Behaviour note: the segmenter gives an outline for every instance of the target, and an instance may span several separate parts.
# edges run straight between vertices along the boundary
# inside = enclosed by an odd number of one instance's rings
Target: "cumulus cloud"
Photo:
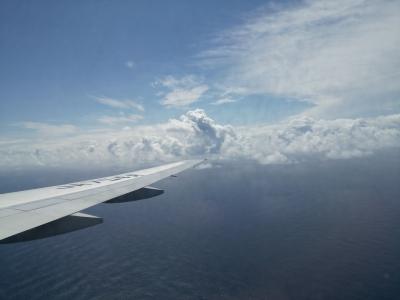
[[[241,152],[265,164],[274,163],[294,163],[313,160],[336,159],[342,159],[365,156],[373,153],[380,149],[395,147],[400,147],[400,115],[389,116],[365,119],[352,119],[318,120],[308,117],[300,117],[278,124],[254,128],[247,134],[248,128],[238,129],[238,133],[241,137],[240,146]],[[242,156],[237,151],[233,156]]]
[[[143,106],[133,100],[126,99],[122,100],[106,97],[95,97],[96,101],[101,104],[114,108],[121,109],[135,109],[142,112],[145,110]]]
[[[202,66],[223,69],[220,77],[224,79],[224,85],[243,87],[247,94],[256,94],[275,95],[312,103],[314,107],[307,111],[308,115],[327,118],[369,116],[398,112],[400,108],[398,98],[400,91],[399,79],[400,75],[400,19],[398,15],[400,8],[400,1],[380,0],[341,0],[329,1],[309,0],[291,6],[275,4],[275,8],[270,5],[247,17],[243,24],[233,29],[222,32],[216,39],[215,46],[199,54]]]
[[[170,107],[187,107],[191,104],[200,100],[204,93],[208,91],[209,87],[205,84],[202,84],[200,80],[194,76],[189,75],[178,79],[172,76],[168,76],[156,82],[154,86],[160,86],[165,89],[159,93],[163,96],[163,98],[160,103],[165,106]]]
[[[275,125],[236,127],[219,124],[209,117],[200,108],[188,112],[177,119],[172,119],[165,123],[152,126],[137,126],[129,129],[84,133],[64,138],[32,139],[17,140],[12,143],[0,143],[0,166],[3,170],[27,168],[38,166],[66,166],[79,168],[85,166],[113,166],[136,167],[146,163],[158,163],[190,158],[233,159],[252,159],[264,164],[296,163],[306,161],[333,159],[344,159],[368,155],[385,148],[400,148],[400,114],[376,118],[324,120],[302,117],[292,119]]]
[[[40,122],[31,122],[27,121],[29,122],[25,122],[17,123],[16,125],[23,128],[35,131],[38,134],[42,136],[51,136],[66,135],[75,133],[79,130],[76,126],[69,124],[52,124]]]
[[[203,157],[211,155],[218,155],[227,140],[235,138],[232,126],[218,124],[210,118],[201,110],[193,110],[177,119],[172,119],[165,123],[151,126],[137,126],[131,129],[84,133],[76,136],[62,139],[34,140],[16,143],[0,145],[0,166],[7,168],[25,168],[37,166],[69,166],[98,165],[109,166],[107,165],[134,166],[149,162],[153,163],[171,161],[184,158]]]

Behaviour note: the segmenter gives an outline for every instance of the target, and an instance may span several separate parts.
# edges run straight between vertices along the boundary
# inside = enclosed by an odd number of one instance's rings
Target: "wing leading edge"
[[[0,241],[34,228],[65,217],[73,215],[87,208],[144,188],[160,180],[176,174],[201,163],[201,160],[186,160],[157,167],[96,179],[62,185],[4,194],[0,194]]]

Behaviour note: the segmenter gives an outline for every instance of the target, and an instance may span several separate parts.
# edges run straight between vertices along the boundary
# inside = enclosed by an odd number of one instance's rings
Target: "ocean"
[[[277,299],[400,299],[400,153],[393,151],[373,156],[343,160],[318,161],[286,165],[261,165],[250,161],[216,162],[214,168],[187,171],[174,178],[166,179],[153,186],[165,189],[165,194],[154,198],[119,204],[102,204],[85,211],[103,218],[105,223],[90,228],[45,239],[21,243],[0,245],[0,299]],[[113,170],[92,171],[32,170],[28,172],[4,173],[0,175],[0,193],[114,174]]]

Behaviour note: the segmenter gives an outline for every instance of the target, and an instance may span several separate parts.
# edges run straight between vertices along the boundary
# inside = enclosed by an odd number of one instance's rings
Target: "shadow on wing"
[[[3,244],[10,243],[23,242],[27,241],[40,239],[62,234],[71,232],[89,227],[100,224],[104,221],[102,218],[82,213],[76,213],[59,219],[34,228],[23,232],[13,236],[7,238],[0,241]]]
[[[160,195],[164,193],[164,190],[149,186],[142,188],[132,192],[112,199],[105,202],[106,203],[120,203],[134,201],[150,198]]]

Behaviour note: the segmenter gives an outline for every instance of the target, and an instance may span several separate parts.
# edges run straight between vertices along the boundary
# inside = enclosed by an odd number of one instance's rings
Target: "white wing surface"
[[[83,219],[98,218],[77,212],[95,205],[124,195],[144,188],[153,183],[201,163],[201,160],[187,160],[156,167],[113,176],[56,186],[35,189],[4,194],[0,194],[0,241],[25,232],[32,229],[45,224],[68,216]]]

